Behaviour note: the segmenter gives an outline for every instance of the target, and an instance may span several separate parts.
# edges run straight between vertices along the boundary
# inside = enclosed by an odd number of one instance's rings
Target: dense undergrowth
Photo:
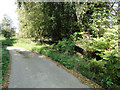
[[[8,69],[9,57],[9,51],[4,48],[2,48],[2,74],[3,78],[2,76],[2,82],[4,82],[4,76],[6,76],[6,72]]]
[[[41,45],[37,43],[31,42],[33,41],[21,39],[15,44],[13,45],[17,46],[32,50],[36,51],[49,57],[53,60],[58,62],[66,67],[66,68],[76,70],[81,73],[85,76],[94,81],[100,85],[105,88],[115,88],[120,87],[119,82],[120,84],[119,78],[120,80],[120,74],[119,72],[120,68],[120,64],[119,57],[115,56],[112,54],[105,58],[108,58],[108,61],[101,60],[97,60],[94,58],[89,59],[89,58],[84,57],[84,54],[81,58],[74,50],[74,46],[75,46],[74,42],[70,39],[69,40],[65,39],[62,40],[64,41],[59,41],[57,45],[55,44],[50,45],[46,46],[47,45]]]
[[[7,76],[8,66],[10,58],[9,53],[9,52],[6,48],[7,46],[11,46],[13,43],[14,39],[8,39],[6,40],[5,38],[1,38],[0,41],[2,45],[1,48],[2,50],[1,54],[2,58],[1,56],[2,61],[1,64],[1,71],[2,69],[1,73],[2,71],[2,76],[1,80],[2,88],[6,88],[4,87],[3,86],[3,85],[5,81],[5,77]]]

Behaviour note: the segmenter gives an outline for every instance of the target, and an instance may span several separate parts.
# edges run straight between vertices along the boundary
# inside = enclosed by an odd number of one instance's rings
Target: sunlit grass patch
[[[45,45],[38,45],[38,44],[34,42],[29,39],[19,39],[19,41],[18,39],[14,45],[15,46],[21,47],[24,48],[31,50],[34,48],[32,47],[39,48],[40,48],[44,46]]]

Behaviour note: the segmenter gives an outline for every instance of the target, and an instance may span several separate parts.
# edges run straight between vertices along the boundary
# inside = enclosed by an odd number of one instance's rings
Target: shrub
[[[1,62],[2,66],[2,76],[6,76],[6,72],[8,69],[9,58],[9,54],[8,50],[7,50],[4,48],[2,48],[2,64]],[[3,80],[1,81],[4,81],[4,78],[2,78]]]
[[[58,43],[55,47],[55,49],[63,52],[69,53],[70,55],[74,54],[74,51],[75,45],[72,39],[71,38],[69,39],[63,38],[63,40],[58,42]]]
[[[104,71],[105,78],[104,79],[102,79],[103,82],[106,82],[106,86],[115,86],[115,85],[119,85],[120,82],[119,79],[120,80],[120,61],[119,60],[120,60],[120,57],[117,57],[112,54],[110,56],[107,57],[109,61],[107,63],[105,67],[107,67],[103,70]],[[106,78],[106,79],[105,79]]]

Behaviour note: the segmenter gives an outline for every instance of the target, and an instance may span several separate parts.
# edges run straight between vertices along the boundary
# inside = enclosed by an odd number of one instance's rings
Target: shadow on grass
[[[40,41],[36,44],[38,45],[43,44],[53,45],[51,44],[55,44],[59,43],[54,41],[48,40],[42,40],[44,41]]]
[[[102,57],[96,54],[97,53],[102,53],[98,51],[91,52],[90,51],[88,55],[85,54],[86,51],[81,47],[75,45],[75,51],[79,53],[80,53],[86,57],[90,59],[92,58],[96,58],[97,61],[98,59],[98,61],[104,58],[102,58]],[[46,40],[42,41],[37,42],[36,46],[37,45],[40,45],[45,44],[50,45],[55,44],[56,46],[58,42],[53,41],[49,40]]]

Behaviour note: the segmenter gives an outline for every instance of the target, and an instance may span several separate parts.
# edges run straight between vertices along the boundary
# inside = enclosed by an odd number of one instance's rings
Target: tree
[[[29,2],[29,3],[24,2],[20,3],[19,1],[18,6],[20,8],[18,8],[20,24],[19,23],[20,29],[21,34],[25,34],[22,36],[31,37],[32,37],[36,39],[36,40],[41,38],[42,37],[46,37],[52,39],[53,41],[57,41],[63,39],[61,38],[65,37],[69,38],[70,34],[71,34],[76,31],[74,27],[74,23],[76,22],[76,17],[75,10],[73,9],[75,6],[74,4],[61,2],[62,3],[58,3],[54,2],[53,3],[49,2],[43,3],[39,3]]]
[[[6,15],[5,14],[1,24],[0,25],[2,33],[2,34],[6,39],[10,39],[11,37],[15,35],[15,30],[14,32],[15,28],[16,27],[12,27],[12,20]]]

